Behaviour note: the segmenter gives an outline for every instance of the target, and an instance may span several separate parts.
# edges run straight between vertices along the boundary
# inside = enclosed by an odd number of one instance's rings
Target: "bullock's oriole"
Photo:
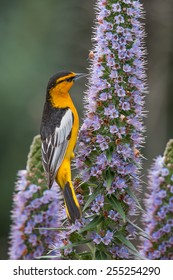
[[[69,220],[73,223],[82,216],[79,204],[72,184],[71,173],[71,161],[74,157],[74,149],[76,144],[79,125],[79,119],[77,111],[69,94],[69,90],[77,79],[87,75],[85,74],[77,74],[73,72],[65,71],[58,73],[51,77],[48,83],[45,103],[42,118],[40,132],[42,143],[42,160],[49,188],[50,189],[55,179],[63,191],[66,211]]]

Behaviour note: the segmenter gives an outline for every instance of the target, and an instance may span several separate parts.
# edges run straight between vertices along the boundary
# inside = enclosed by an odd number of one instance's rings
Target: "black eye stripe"
[[[71,78],[66,78],[62,80],[57,82],[57,84],[59,84],[65,81],[70,82],[72,81],[74,77],[69,77]]]
[[[72,81],[74,77],[70,77],[72,78],[67,78],[66,80],[67,82],[71,82]]]

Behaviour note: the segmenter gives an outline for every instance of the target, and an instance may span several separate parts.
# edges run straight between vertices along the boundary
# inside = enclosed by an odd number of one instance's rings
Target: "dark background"
[[[76,72],[86,72],[89,65],[88,54],[92,47],[91,42],[92,29],[95,16],[93,8],[95,4],[94,0],[81,1],[77,0],[32,0],[28,1],[22,0],[4,1],[0,0],[0,99],[0,225],[0,259],[7,259],[8,238],[12,197],[17,170],[25,169],[27,155],[33,136],[39,133],[39,129],[46,88],[49,77],[60,70],[70,70]],[[172,16],[173,12],[173,0],[144,0],[144,7],[146,12],[145,27],[147,35],[145,39],[148,53],[147,58],[148,62],[147,69],[149,89],[150,93],[146,99],[146,110],[149,111],[146,121],[147,132],[146,143],[143,153],[147,159],[144,164],[145,174],[155,156],[163,153],[164,148],[169,138],[173,137],[173,126],[172,122],[173,112],[173,24]],[[82,93],[86,88],[84,80],[80,80],[70,92],[81,117],[83,112]]]

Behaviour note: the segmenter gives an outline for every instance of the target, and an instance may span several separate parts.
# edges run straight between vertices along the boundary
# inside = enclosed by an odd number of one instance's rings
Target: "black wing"
[[[70,137],[73,124],[73,114],[70,108],[66,108],[62,109],[58,108],[47,108],[45,106],[42,120],[41,131],[40,131],[42,143],[42,159],[43,165],[46,175],[47,181],[49,188],[51,187],[55,178],[57,171],[61,164],[65,155]]]

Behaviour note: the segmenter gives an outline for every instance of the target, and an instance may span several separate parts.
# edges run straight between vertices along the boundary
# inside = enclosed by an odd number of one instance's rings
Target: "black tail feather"
[[[81,212],[79,204],[78,204],[76,196],[74,192],[71,187],[69,182],[67,182],[64,188],[64,198],[67,209],[67,214],[71,222],[74,224],[76,219],[80,219],[81,215]]]

